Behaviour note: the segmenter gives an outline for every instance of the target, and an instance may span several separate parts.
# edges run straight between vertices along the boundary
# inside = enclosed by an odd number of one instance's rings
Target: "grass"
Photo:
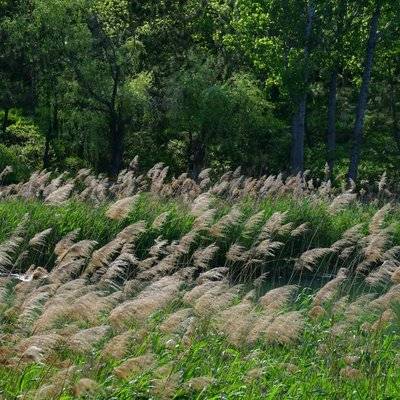
[[[361,293],[352,294],[355,285],[345,285],[324,306],[324,313],[316,317],[312,315],[314,294],[325,281],[314,278],[301,287],[294,298],[280,309],[280,314],[300,311],[305,326],[294,340],[282,343],[260,339],[253,343],[232,344],[228,333],[213,322],[218,313],[209,312],[199,316],[190,335],[171,334],[161,330],[162,323],[175,311],[193,306],[187,304],[181,294],[152,313],[145,322],[136,322],[129,326],[137,333],[144,329],[145,334],[132,339],[123,356],[115,359],[104,357],[104,346],[124,331],[115,326],[87,352],[72,351],[67,341],[50,352],[50,356],[39,362],[23,362],[20,354],[13,354],[14,348],[24,338],[18,326],[18,315],[27,305],[18,299],[27,301],[29,293],[39,289],[55,297],[49,284],[44,281],[38,287],[9,280],[3,285],[3,300],[0,306],[0,399],[68,399],[81,398],[105,400],[152,399],[339,399],[373,399],[386,400],[399,398],[400,307],[395,302],[391,306],[392,317],[376,330],[366,329],[381,319],[381,312],[364,311],[350,317],[345,313]],[[113,221],[106,217],[107,204],[97,208],[85,203],[70,201],[55,207],[39,201],[6,200],[0,202],[0,241],[6,241],[26,213],[30,215],[27,238],[52,226],[53,231],[46,247],[30,254],[29,262],[51,270],[55,261],[52,251],[57,241],[73,230],[80,228],[80,239],[94,239],[102,246],[109,242],[127,225],[144,220],[148,228],[135,245],[135,254],[140,260],[147,257],[149,248],[160,234],[171,243],[192,230],[194,219],[186,205],[178,200],[166,200],[147,194],[142,194],[127,218],[122,221]],[[276,212],[287,212],[287,220],[297,225],[308,222],[310,226],[309,233],[285,245],[271,262],[271,268],[276,270],[287,259],[314,247],[328,247],[342,236],[343,232],[360,222],[366,234],[371,219],[378,209],[377,205],[354,204],[335,214],[329,212],[327,204],[314,199],[287,197],[260,200],[242,199],[239,206],[246,218],[226,236],[216,239],[203,234],[197,241],[204,246],[214,242],[224,251],[233,243],[240,240],[245,219],[262,209],[265,221]],[[125,360],[151,353],[155,359],[150,366],[121,379],[115,371]],[[80,331],[92,325],[73,317],[57,319],[49,333],[59,333],[78,322]],[[398,208],[386,218],[386,224],[393,224],[392,245],[400,245],[400,212]],[[318,267],[317,273],[338,265],[331,257],[326,257]],[[219,200],[215,205],[219,217],[228,213],[230,204]],[[152,228],[152,222],[162,213],[168,213],[166,221],[161,228]],[[88,378],[96,383],[96,387],[84,392],[80,378]],[[97,325],[108,324],[108,310],[97,317]],[[227,265],[221,253],[209,268]],[[26,324],[31,328],[43,310],[40,304],[33,314],[33,321]],[[76,367],[69,376],[62,379],[56,374],[72,366]],[[246,291],[246,284],[231,304],[240,304]],[[56,388],[47,392],[39,390],[56,383]],[[280,282],[277,276],[266,285],[275,286]],[[191,259],[186,258],[181,268],[191,266]],[[257,304],[254,312],[262,315],[262,308]],[[267,290],[265,286],[259,289],[258,296]],[[360,285],[362,293],[372,291]],[[249,238],[245,245],[250,246],[254,238]],[[107,296],[116,291],[107,289]],[[378,289],[384,294],[387,287]],[[282,284],[288,282],[284,276]]]
[[[137,356],[149,351],[156,355],[156,366],[150,371],[139,374],[127,380],[118,379],[113,376],[113,369],[120,361],[105,363],[101,359],[98,350],[85,357],[77,357],[72,354],[63,355],[71,365],[77,365],[79,370],[74,376],[74,381],[83,376],[93,379],[99,383],[100,387],[95,396],[89,398],[104,399],[146,399],[155,398],[155,380],[160,379],[160,369],[166,366],[170,377],[178,373],[184,383],[179,387],[174,387],[173,394],[177,399],[321,399],[398,399],[399,387],[398,378],[400,371],[398,360],[398,347],[400,338],[397,332],[384,331],[372,337],[359,335],[358,327],[353,327],[346,338],[331,339],[327,330],[332,324],[332,320],[327,318],[308,325],[297,346],[293,347],[259,345],[249,348],[238,349],[228,344],[222,336],[210,331],[206,324],[195,334],[198,339],[189,346],[183,347],[178,344],[171,349],[166,346],[162,335],[157,328],[159,322],[166,316],[159,314],[153,318],[148,329],[148,336],[126,356]],[[0,367],[0,386],[3,397],[11,399],[38,387],[44,382],[50,381],[55,368],[34,364],[26,367],[21,371],[16,372]],[[360,359],[355,363],[358,372],[356,377],[341,376],[340,371],[347,366],[344,358],[361,353]],[[197,377],[212,377],[211,383],[198,390],[192,389],[184,384]],[[73,395],[63,394],[59,399],[74,399]],[[320,345],[327,344],[327,348]]]

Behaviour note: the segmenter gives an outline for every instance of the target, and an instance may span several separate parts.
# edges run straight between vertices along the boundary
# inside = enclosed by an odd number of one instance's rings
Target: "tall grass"
[[[80,191],[70,190],[73,184],[63,178],[52,182],[44,172],[34,176],[27,184],[3,189],[0,211],[0,398],[9,399],[280,399],[394,399],[399,397],[400,246],[399,207],[384,205],[386,201],[355,202],[353,193],[326,195],[312,190],[298,177],[283,183],[279,177],[256,181],[231,174],[205,189],[207,182],[198,184],[184,176],[164,183],[166,172],[162,165],[150,171],[146,179],[126,171],[114,185],[83,170],[74,181]]]

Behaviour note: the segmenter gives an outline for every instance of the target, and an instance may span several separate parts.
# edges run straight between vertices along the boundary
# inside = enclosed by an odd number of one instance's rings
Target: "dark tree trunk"
[[[303,88],[301,93],[297,98],[297,102],[292,121],[292,138],[291,161],[291,170],[294,175],[304,171],[304,150],[305,128],[307,93],[308,76],[309,74],[308,67],[310,47],[310,41],[315,13],[315,9],[311,1],[307,6],[307,20],[305,34],[304,59],[304,79],[302,83]]]
[[[49,167],[50,161],[50,134],[51,132],[49,130],[45,136],[45,147],[43,157],[43,168],[46,169]]]
[[[198,138],[194,137],[192,133],[189,133],[188,159],[188,171],[191,178],[196,180],[204,166],[206,153],[204,144]]]
[[[122,167],[123,161],[123,151],[124,133],[122,124],[120,119],[118,115],[114,113],[114,114],[110,116],[110,125],[111,147],[111,151],[110,174],[113,176],[117,176],[120,171]]]
[[[306,100],[306,95],[305,93],[299,103],[298,108],[296,112],[293,117],[292,124],[292,153],[291,160],[292,172],[294,175],[299,173],[303,171],[304,167],[304,151],[305,129]]]
[[[350,162],[348,174],[348,179],[353,181],[357,180],[361,149],[363,138],[363,132],[366,108],[367,106],[369,85],[370,83],[373,63],[374,53],[377,41],[377,33],[382,5],[381,0],[377,0],[376,7],[371,20],[370,29],[365,58],[362,80],[356,112],[356,118],[353,131],[351,152],[350,157]]]
[[[50,166],[50,148],[52,139],[57,136],[58,130],[58,107],[56,102],[52,108],[52,114],[49,122],[49,126],[47,132],[45,136],[45,147],[43,155],[43,168],[46,169]]]
[[[7,106],[4,111],[4,115],[2,125],[2,132],[4,136],[6,134],[6,130],[8,125],[9,117],[9,109]]]
[[[329,87],[328,110],[327,138],[327,160],[329,171],[329,178],[332,178],[335,159],[336,143],[336,119],[337,97],[337,80],[338,74],[337,70],[334,70],[331,75]]]
[[[390,67],[389,66],[390,86],[390,107],[392,116],[393,124],[393,136],[397,146],[399,152],[400,154],[400,126],[398,113],[396,101],[396,91],[394,79],[394,75]]]

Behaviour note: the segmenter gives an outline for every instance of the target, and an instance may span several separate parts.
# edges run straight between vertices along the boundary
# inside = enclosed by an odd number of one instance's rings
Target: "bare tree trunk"
[[[329,87],[328,110],[327,138],[327,160],[329,171],[329,178],[332,178],[335,159],[336,143],[336,119],[337,97],[337,81],[338,73],[335,68],[331,75]]]
[[[374,53],[377,41],[377,33],[382,5],[381,0],[377,0],[376,7],[371,20],[370,29],[364,64],[364,68],[362,80],[356,112],[356,117],[352,139],[352,145],[350,157],[350,162],[348,174],[348,179],[355,181],[357,180],[361,148],[363,137],[363,133],[365,114],[367,106],[369,85],[370,83],[373,63]]]
[[[188,171],[191,178],[196,180],[204,166],[205,157],[206,155],[205,146],[199,138],[194,137],[192,133],[189,133],[188,159]]]
[[[110,175],[114,176],[118,175],[121,169],[123,161],[123,146],[124,136],[123,127],[119,117],[116,113],[112,113],[110,117],[110,125],[111,147]]]
[[[391,67],[389,67],[390,84],[390,107],[392,115],[393,125],[393,136],[395,140],[399,152],[400,154],[400,126],[398,113],[396,101],[396,91],[394,79],[393,75],[394,75],[391,69]]]
[[[308,76],[309,74],[308,67],[310,47],[310,41],[315,13],[315,8],[312,2],[308,2],[307,9],[307,20],[305,34],[304,59],[304,76],[302,93],[298,96],[296,108],[292,120],[292,139],[291,162],[291,170],[294,175],[304,171],[304,149],[305,127]]]
[[[304,94],[300,100],[298,106],[297,110],[293,117],[292,124],[292,154],[291,159],[292,173],[295,175],[303,171],[304,167],[304,151],[305,129],[306,100],[306,94]]]
[[[52,108],[52,112],[49,123],[49,126],[45,136],[45,147],[43,157],[43,168],[47,169],[50,165],[50,147],[52,139],[57,135],[58,131],[58,108],[57,103],[55,103]]]

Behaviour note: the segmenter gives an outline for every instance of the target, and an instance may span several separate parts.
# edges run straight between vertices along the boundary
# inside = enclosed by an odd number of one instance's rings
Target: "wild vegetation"
[[[385,0],[0,0],[0,295],[0,400],[94,399],[113,400],[150,399],[398,399],[400,391],[400,227],[399,186],[400,122],[400,1]]]
[[[291,174],[311,170],[313,176],[323,178],[326,163],[334,185],[345,177],[359,183],[363,180],[376,181],[385,170],[390,181],[395,182],[399,179],[400,123],[400,51],[399,2],[391,0],[208,0],[54,0],[0,0],[0,170],[10,164],[15,168],[8,181],[26,180],[32,171],[42,168],[75,171],[86,167],[115,177],[137,153],[146,169],[158,161],[164,161],[176,175],[187,171],[194,179],[203,168],[211,167],[220,173],[241,165],[247,174],[256,176],[280,173]]]
[[[75,175],[64,173],[58,176],[45,171],[35,172],[27,182],[1,186],[0,219],[0,396],[4,399],[63,399],[82,398],[105,399],[256,399],[397,398],[399,369],[400,224],[396,198],[386,185],[385,178],[358,193],[355,188],[344,190],[332,188],[328,180],[318,183],[304,175],[283,179],[281,175],[249,179],[238,170],[213,178],[210,170],[202,170],[196,182],[185,174],[168,179],[168,169],[161,162],[143,174],[136,157],[115,181],[82,169]],[[10,168],[1,174],[4,180]]]

